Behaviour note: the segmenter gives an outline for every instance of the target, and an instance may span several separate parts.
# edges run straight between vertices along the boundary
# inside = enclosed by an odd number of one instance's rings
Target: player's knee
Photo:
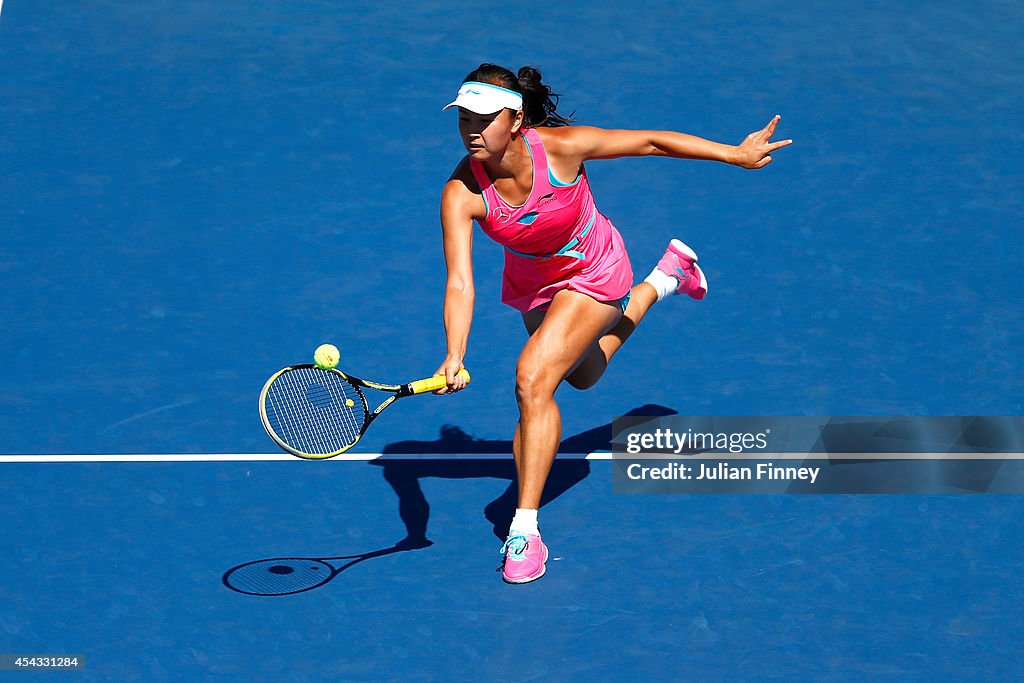
[[[528,403],[550,399],[553,395],[557,384],[546,370],[533,364],[520,363],[517,368],[515,389],[517,401],[521,403]]]

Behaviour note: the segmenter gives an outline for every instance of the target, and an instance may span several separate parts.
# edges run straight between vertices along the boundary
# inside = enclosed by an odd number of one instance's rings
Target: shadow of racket
[[[342,572],[363,561],[396,553],[427,547],[433,544],[428,539],[416,542],[401,542],[391,547],[360,554],[322,558],[281,557],[257,560],[237,566],[227,571],[222,578],[222,583],[228,588],[239,593],[256,596],[279,596],[292,595],[312,590],[323,586]]]

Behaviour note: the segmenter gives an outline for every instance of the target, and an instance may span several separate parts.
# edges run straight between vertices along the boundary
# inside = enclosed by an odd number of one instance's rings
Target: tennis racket
[[[436,391],[447,385],[445,376],[437,376],[401,385],[390,385],[359,379],[337,369],[323,370],[310,363],[283,368],[268,379],[261,392],[259,406],[262,423],[272,440],[284,450],[298,457],[309,459],[326,459],[342,454],[354,446],[381,412],[401,397]],[[369,388],[392,394],[370,413],[362,388]],[[459,374],[468,382],[469,374],[464,368]]]

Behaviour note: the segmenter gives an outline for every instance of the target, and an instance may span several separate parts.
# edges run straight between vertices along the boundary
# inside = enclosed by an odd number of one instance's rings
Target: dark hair
[[[465,77],[464,82],[473,81],[493,84],[520,93],[523,97],[524,125],[528,127],[547,127],[566,126],[572,124],[574,112],[567,117],[557,114],[556,109],[560,96],[552,91],[550,87],[542,83],[542,74],[537,68],[530,66],[520,68],[517,75],[508,69],[491,63],[482,63]]]

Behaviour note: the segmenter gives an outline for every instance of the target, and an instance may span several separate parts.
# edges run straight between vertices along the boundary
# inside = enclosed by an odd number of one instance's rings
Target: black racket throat
[[[319,369],[323,372],[330,372],[340,375],[355,386],[368,388],[381,391],[394,393],[396,398],[406,397],[415,394],[412,383],[397,385],[384,384],[366,380],[350,375],[336,368],[329,370],[325,370]],[[297,367],[308,367],[318,369],[315,365],[294,366]]]

